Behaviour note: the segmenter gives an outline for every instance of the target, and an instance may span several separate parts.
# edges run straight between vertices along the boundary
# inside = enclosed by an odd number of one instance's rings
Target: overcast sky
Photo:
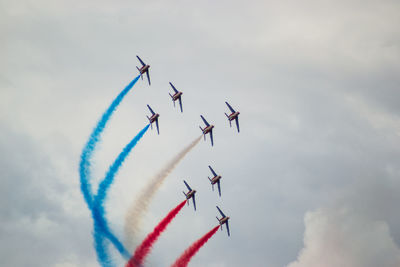
[[[92,219],[80,191],[78,169],[80,153],[93,127],[112,100],[137,74],[137,54],[150,66],[152,85],[139,81],[120,106],[107,127],[93,160],[94,188],[123,146],[146,125],[147,103],[160,114],[160,136],[149,130],[126,161],[115,180],[106,203],[107,217],[114,232],[122,239],[125,212],[147,181],[179,150],[200,135],[201,113],[214,125],[214,148],[202,140],[168,178],[150,207],[142,234],[143,238],[166,213],[183,199],[184,179],[197,191],[197,212],[186,206],[160,239],[148,259],[148,266],[169,266],[187,246],[217,224],[217,204],[230,218],[231,238],[219,231],[193,259],[190,266],[249,266],[288,267],[338,266],[353,267],[400,266],[400,216],[398,210],[400,199],[400,5],[399,1],[313,1],[178,1],[94,1],[0,0],[0,266],[98,266],[92,240]],[[228,111],[224,100],[240,111],[241,133],[230,127],[224,113]],[[221,174],[222,198],[210,190],[208,164]],[[183,93],[183,115],[174,107],[169,96],[169,80]],[[113,249],[116,262],[122,266],[123,261]]]

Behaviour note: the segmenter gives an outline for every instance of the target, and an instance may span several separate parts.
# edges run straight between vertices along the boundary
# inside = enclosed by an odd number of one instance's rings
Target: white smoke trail
[[[147,210],[150,203],[156,193],[164,181],[167,176],[171,173],[180,162],[196,145],[200,140],[202,136],[199,136],[187,146],[182,150],[159,171],[148,183],[137,198],[130,207],[125,218],[125,224],[124,228],[126,244],[128,250],[131,251],[133,250],[133,241],[137,235],[140,230],[143,216]]]

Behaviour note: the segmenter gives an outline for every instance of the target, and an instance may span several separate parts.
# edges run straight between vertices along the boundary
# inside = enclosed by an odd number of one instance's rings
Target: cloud
[[[400,266],[400,249],[394,242],[391,236],[389,227],[387,223],[383,221],[375,221],[359,214],[356,210],[349,208],[342,207],[340,208],[325,208],[306,213],[305,220],[304,247],[301,251],[296,261],[289,264],[288,267],[322,267],[335,267],[339,266],[344,267],[373,267],[380,266],[391,267]]]
[[[61,165],[61,157],[56,161],[51,158],[43,146],[38,146],[31,137],[17,132],[5,124],[0,124],[0,169],[2,173],[0,183],[0,211],[2,215],[0,221],[0,266],[57,266],[60,262],[67,266],[95,266],[95,257],[91,248],[91,241],[84,236],[91,230],[87,214],[81,204],[82,200],[78,193],[78,188],[67,183],[72,176],[69,171],[61,173],[59,169]],[[65,154],[68,149],[63,149]]]

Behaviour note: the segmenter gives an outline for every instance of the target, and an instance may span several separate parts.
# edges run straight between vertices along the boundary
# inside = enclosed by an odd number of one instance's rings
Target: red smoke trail
[[[186,267],[190,261],[191,259],[207,241],[217,232],[220,226],[218,225],[211,230],[202,237],[192,244],[189,248],[185,250],[182,254],[175,262],[171,267]]]
[[[153,245],[157,240],[161,234],[167,227],[169,224],[185,205],[186,203],[186,199],[178,205],[178,206],[171,210],[163,220],[154,228],[153,232],[149,233],[143,241],[140,246],[137,247],[134,254],[126,265],[125,267],[134,267],[141,266],[143,263],[145,258],[149,253]]]

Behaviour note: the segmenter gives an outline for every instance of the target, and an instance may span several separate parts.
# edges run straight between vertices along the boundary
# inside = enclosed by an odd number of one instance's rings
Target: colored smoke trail
[[[86,144],[83,149],[81,154],[79,167],[80,181],[80,185],[83,196],[85,201],[90,209],[92,209],[93,203],[93,195],[91,189],[90,182],[91,178],[90,167],[90,162],[97,144],[99,142],[101,133],[102,133],[107,123],[116,109],[127,94],[139,79],[140,75],[139,75],[129,83],[119,94],[112,102],[100,119],[93,130]],[[103,266],[110,266],[111,260],[105,257]],[[93,219],[97,215],[92,212]],[[96,229],[96,222],[95,227]]]
[[[95,242],[95,248],[100,262],[109,262],[108,250],[105,246],[104,237],[107,237],[124,258],[128,259],[130,258],[130,254],[119,240],[111,232],[106,219],[105,216],[104,202],[106,198],[108,190],[112,184],[119,169],[130,152],[147,131],[150,125],[148,124],[127,144],[110,167],[105,177],[100,184],[92,206],[92,214],[94,221],[94,232],[93,234]]]
[[[125,225],[124,227],[126,244],[129,250],[133,247],[133,241],[137,235],[140,230],[142,219],[144,215],[147,210],[150,203],[156,193],[164,181],[166,177],[170,174],[179,163],[196,145],[200,140],[202,136],[199,136],[187,146],[182,150],[155,175],[148,183],[136,200],[131,206],[128,211],[125,220]]]
[[[218,225],[195,242],[188,248],[187,248],[171,267],[186,267],[190,261],[191,259],[207,241],[217,232],[220,226]]]
[[[154,244],[158,239],[162,233],[172,221],[174,218],[186,204],[186,200],[182,202],[168,213],[166,217],[160,221],[160,222],[154,229],[143,241],[140,246],[137,247],[134,254],[125,267],[134,267],[139,266],[143,264],[146,257],[150,252]]]
[[[79,167],[81,188],[82,193],[87,204],[90,210],[91,209],[93,198],[90,185],[90,162],[92,155],[99,140],[100,136],[113,113],[126,95],[139,79],[141,75],[139,75],[127,85],[113,101],[106,111],[103,114],[101,118],[92,132],[87,142],[82,151],[80,163]]]

